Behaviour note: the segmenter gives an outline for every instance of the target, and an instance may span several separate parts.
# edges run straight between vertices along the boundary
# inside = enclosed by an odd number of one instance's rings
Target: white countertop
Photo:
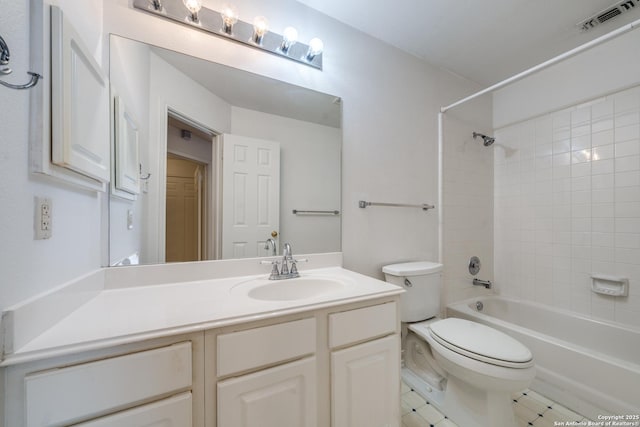
[[[239,284],[255,278],[268,278],[265,274],[133,287],[103,289],[90,299],[12,353],[7,355],[0,366],[4,366],[38,359],[91,350],[164,336],[193,332],[304,311],[399,294],[404,290],[394,285],[338,267],[330,267],[300,271],[301,277],[334,277],[348,284],[344,288],[311,298],[286,301],[272,301],[258,300],[248,297],[245,290],[239,289]]]

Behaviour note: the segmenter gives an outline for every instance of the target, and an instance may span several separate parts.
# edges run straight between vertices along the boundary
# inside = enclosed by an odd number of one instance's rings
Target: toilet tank
[[[406,292],[401,295],[401,322],[414,322],[424,320],[438,315],[439,311],[442,283],[442,273],[443,265],[438,263],[424,261],[395,264],[384,266],[382,270],[385,275],[385,280],[403,288]]]

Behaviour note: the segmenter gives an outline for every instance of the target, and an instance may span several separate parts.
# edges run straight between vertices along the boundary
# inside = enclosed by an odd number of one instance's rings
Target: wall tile
[[[640,87],[608,96],[588,107],[567,109],[513,125],[498,131],[518,135],[518,141],[526,141],[527,147],[503,166],[498,163],[500,155],[496,154],[494,215],[496,249],[495,276],[505,294],[570,309],[594,317],[640,326],[640,286],[633,286],[629,298],[617,299],[594,294],[591,290],[591,274],[595,272],[628,276],[633,283],[640,283]]]

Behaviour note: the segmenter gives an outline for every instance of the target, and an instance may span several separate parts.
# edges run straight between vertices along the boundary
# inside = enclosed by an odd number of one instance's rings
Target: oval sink
[[[346,283],[332,278],[306,277],[299,277],[299,278],[279,280],[268,280],[264,279],[252,280],[242,284],[246,286],[258,283],[251,287],[247,293],[250,298],[261,300],[276,301],[287,301],[312,298],[342,290],[346,287]]]

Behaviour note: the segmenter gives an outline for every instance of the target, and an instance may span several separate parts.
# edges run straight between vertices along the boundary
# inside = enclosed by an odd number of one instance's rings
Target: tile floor
[[[526,427],[530,426],[541,427],[554,427],[554,422],[561,421],[589,421],[582,416],[565,408],[558,404],[531,390],[527,390],[514,394],[513,403],[518,427]],[[459,427],[402,382],[402,398],[401,403],[402,427]]]

